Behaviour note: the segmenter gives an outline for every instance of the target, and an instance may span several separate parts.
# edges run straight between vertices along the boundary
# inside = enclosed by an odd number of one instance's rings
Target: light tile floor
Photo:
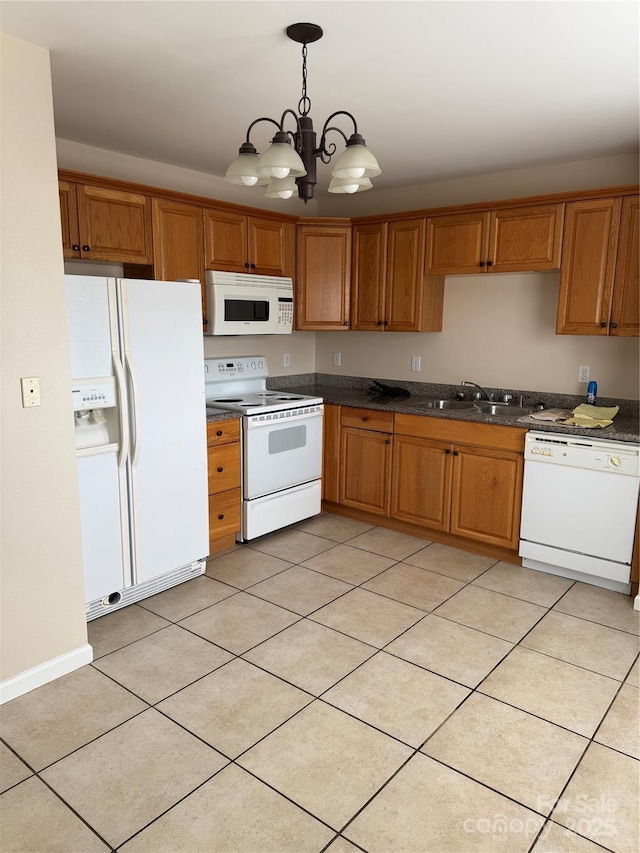
[[[550,853],[638,853],[639,762],[639,619],[627,597],[344,518],[326,514],[209,560],[206,575],[88,624],[95,663],[0,707],[0,851],[77,853],[120,849],[126,853],[321,853],[459,853],[491,851]]]

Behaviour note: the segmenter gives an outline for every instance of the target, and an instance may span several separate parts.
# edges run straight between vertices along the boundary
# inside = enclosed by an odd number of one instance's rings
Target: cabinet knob
[[[251,269],[255,269],[256,267],[257,266],[253,263],[251,263],[250,266]]]
[[[610,325],[610,326],[612,329],[616,329],[618,326],[617,322],[613,321],[612,321]]]
[[[459,454],[460,453],[456,450],[454,450],[453,453],[454,456],[458,456]]]
[[[385,439],[385,444],[388,445],[391,443],[389,439],[387,439],[386,441]]]
[[[90,246],[88,245],[83,245],[82,248],[82,250],[86,252],[90,251]]]
[[[350,326],[349,325],[349,321],[344,321],[343,325],[346,327]]]
[[[380,320],[379,319],[376,323],[377,326],[382,326],[382,321]]]
[[[369,417],[367,416],[363,416],[362,419],[363,422],[365,422],[369,420]]]
[[[383,326],[385,327],[389,325],[389,321],[388,320],[384,320],[383,322]]]
[[[249,262],[245,262],[244,265],[245,268],[249,268]]]
[[[203,326],[207,326],[208,325],[208,321],[207,318],[203,318]]]
[[[224,469],[222,468],[224,467],[218,467],[217,470],[218,473],[222,473]]]
[[[450,454],[451,452],[451,450],[447,448],[447,450],[446,448],[444,452],[446,453],[444,454]]]
[[[489,267],[493,266],[493,261],[489,260],[487,262],[487,267]]]
[[[223,431],[221,430],[217,430],[216,432],[216,436],[221,437],[223,433]]]
[[[480,267],[484,267],[485,266],[485,262],[484,261],[480,261],[479,264]]]
[[[224,514],[219,514],[218,517],[219,520],[223,520],[224,518]]]
[[[605,321],[603,321],[599,324],[601,328],[606,328],[607,326],[607,322]]]
[[[80,250],[80,246],[77,244],[75,244],[71,247],[73,251],[78,251]]]

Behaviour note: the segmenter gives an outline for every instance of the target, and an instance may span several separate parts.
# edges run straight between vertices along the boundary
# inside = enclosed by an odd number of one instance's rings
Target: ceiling
[[[332,111],[349,110],[383,170],[374,186],[387,188],[627,153],[637,149],[639,118],[638,49],[639,5],[635,2],[478,2],[426,0],[333,0],[294,2],[238,0],[107,0],[43,0],[7,0],[0,3],[0,30],[51,50],[56,135],[62,138],[215,175],[223,175],[255,117],[279,118],[286,108],[296,108],[301,90],[301,46],[287,39],[284,31],[291,22],[310,21],[324,27],[324,38],[308,47],[308,90],[316,132]],[[272,133],[266,124],[256,127],[251,137],[258,150],[264,150]],[[350,122],[341,125],[349,136]]]

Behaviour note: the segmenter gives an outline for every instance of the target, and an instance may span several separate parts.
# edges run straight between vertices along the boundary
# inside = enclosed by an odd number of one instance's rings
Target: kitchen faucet
[[[481,386],[473,382],[465,380],[462,380],[460,384],[463,386],[472,386],[477,388],[480,392],[480,400],[483,394],[487,401],[492,401],[492,395],[490,396],[485,389]]]

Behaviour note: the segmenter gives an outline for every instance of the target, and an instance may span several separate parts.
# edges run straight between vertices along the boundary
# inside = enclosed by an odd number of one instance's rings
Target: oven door
[[[249,286],[222,284],[206,284],[207,315],[207,333],[215,335],[268,334],[277,334],[278,309],[277,288],[267,286]]]
[[[319,405],[301,409],[294,409],[243,418],[243,447],[244,453],[243,496],[245,500],[255,498],[320,478],[322,470],[322,428],[323,406]]]

